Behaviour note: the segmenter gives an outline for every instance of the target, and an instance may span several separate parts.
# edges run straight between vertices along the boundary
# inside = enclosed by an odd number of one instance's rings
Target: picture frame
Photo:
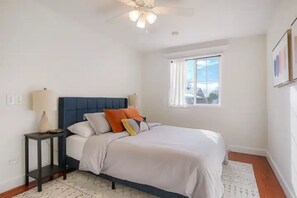
[[[292,80],[297,80],[297,17],[292,24],[291,27],[291,47],[292,63]]]
[[[279,87],[284,85],[290,82],[290,47],[289,49],[290,44],[289,39],[290,41],[290,30],[287,30],[280,40],[276,45],[272,51],[273,59],[273,86],[275,87]]]

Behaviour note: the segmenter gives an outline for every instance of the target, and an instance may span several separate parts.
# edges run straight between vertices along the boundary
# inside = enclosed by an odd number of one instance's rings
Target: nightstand
[[[38,192],[42,191],[42,179],[49,176],[53,177],[53,175],[59,172],[63,172],[63,179],[65,180],[66,178],[66,132],[54,133],[37,133],[39,132],[35,133],[25,134],[25,185],[27,186],[29,183],[29,177],[31,177],[37,180],[38,186]],[[63,149],[62,159],[65,163],[61,164],[58,166],[53,163],[53,138],[63,137],[63,144],[62,151]],[[36,140],[37,142],[37,147],[38,165],[38,169],[29,172],[29,139]],[[42,140],[48,140],[46,139],[50,139],[50,158],[51,160],[49,165],[42,167],[42,149],[41,144]]]

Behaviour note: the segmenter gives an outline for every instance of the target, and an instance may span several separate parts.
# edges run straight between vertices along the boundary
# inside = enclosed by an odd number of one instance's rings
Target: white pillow
[[[87,137],[86,138],[91,136],[95,134],[95,132],[92,128],[88,122],[89,121],[85,121],[83,122],[79,122],[72,125],[67,128],[67,129],[73,133],[74,133],[83,137]]]
[[[111,132],[111,127],[109,123],[106,118],[105,114],[102,112],[98,113],[88,113],[83,116],[85,116],[96,133],[98,135],[103,134],[101,133]]]

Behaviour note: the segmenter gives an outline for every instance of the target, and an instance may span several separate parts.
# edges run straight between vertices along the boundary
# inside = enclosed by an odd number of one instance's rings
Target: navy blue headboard
[[[114,109],[127,108],[128,104],[127,98],[107,98],[101,97],[97,98],[87,97],[59,97],[59,106],[58,113],[59,117],[58,122],[58,127],[67,131],[67,136],[72,135],[67,129],[67,127],[75,123],[80,122],[84,120],[84,114],[86,113],[103,112],[104,109]],[[60,152],[62,145],[62,140],[60,137],[58,145]],[[59,154],[59,165],[62,163],[60,153]]]
[[[98,98],[78,97],[63,97],[59,98],[59,128],[62,129],[67,130],[67,127],[75,123],[80,122],[84,120],[84,114],[86,113],[103,112],[104,109],[114,109],[127,108],[128,104],[127,103],[127,98]]]

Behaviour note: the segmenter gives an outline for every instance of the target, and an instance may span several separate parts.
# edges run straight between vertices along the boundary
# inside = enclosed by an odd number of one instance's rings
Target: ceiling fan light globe
[[[144,29],[146,24],[145,23],[145,19],[141,17],[140,17],[138,21],[137,22],[136,26],[139,28]]]
[[[149,24],[151,24],[155,23],[155,22],[157,18],[157,16],[153,13],[149,13],[146,18]]]
[[[129,17],[131,21],[135,22],[139,19],[140,13],[138,10],[134,10],[130,12],[129,13]]]

